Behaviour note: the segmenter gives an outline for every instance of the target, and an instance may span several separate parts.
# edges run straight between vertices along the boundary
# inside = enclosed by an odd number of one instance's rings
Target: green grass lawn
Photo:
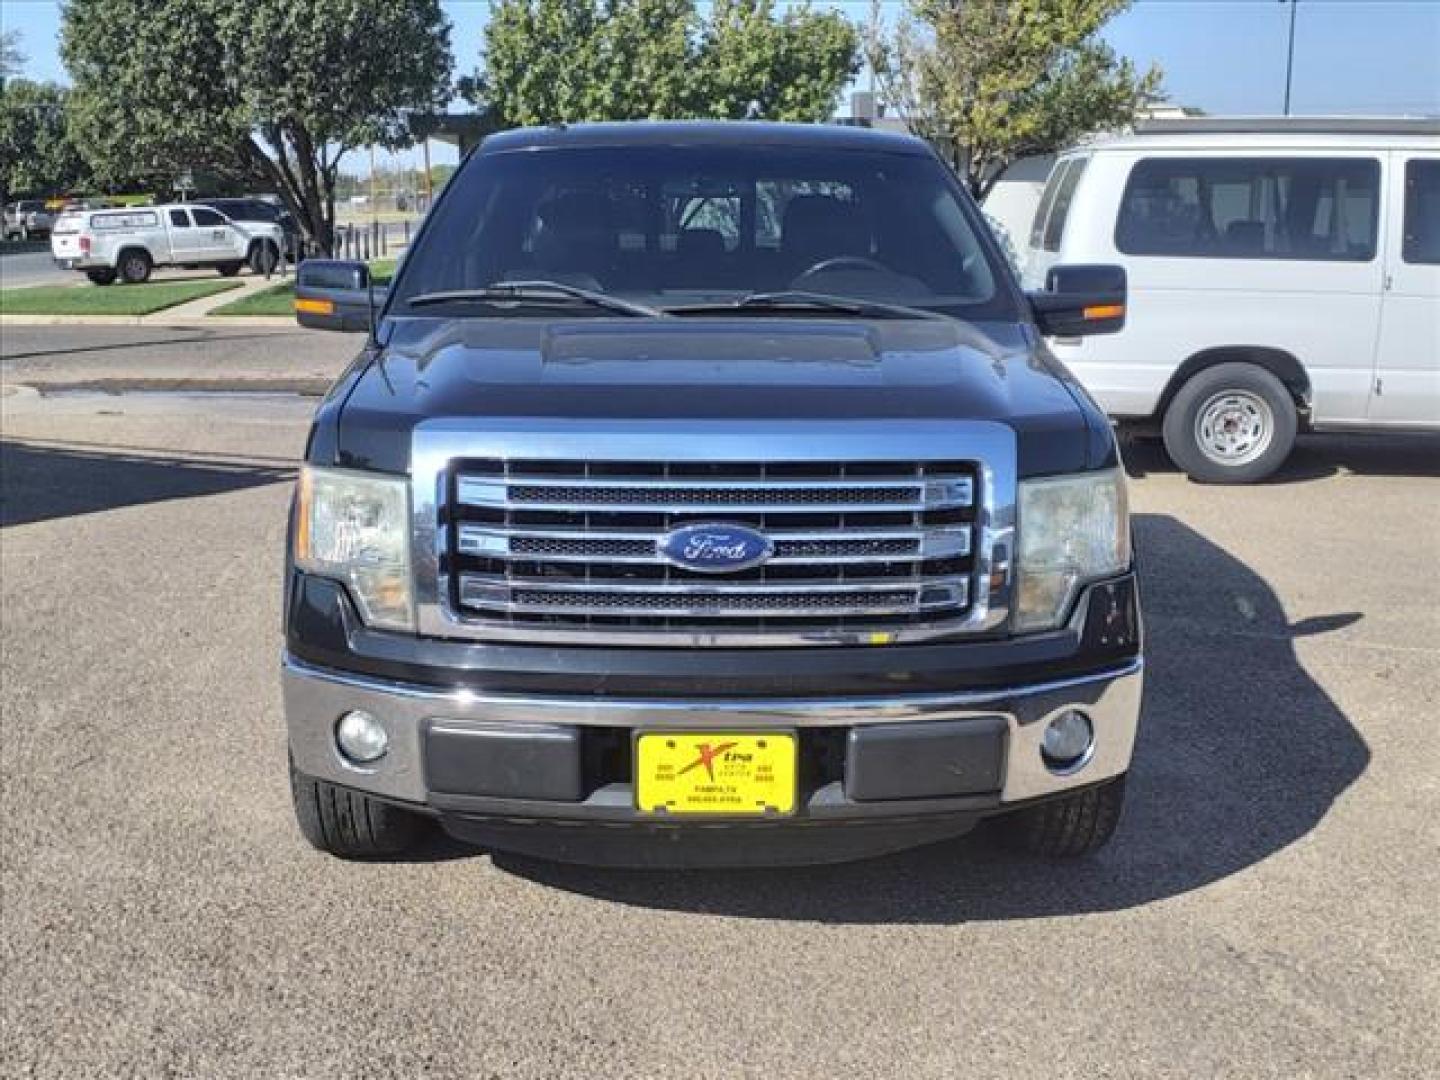
[[[0,289],[0,314],[135,316],[151,314],[196,299],[238,287],[240,283],[232,281],[185,282],[100,286],[88,284],[75,286],[40,286]]]
[[[245,297],[220,307],[210,314],[220,316],[293,316],[294,284],[292,279],[286,283],[255,292]],[[379,284],[389,283],[397,263],[394,259],[375,260],[370,264],[374,283]]]

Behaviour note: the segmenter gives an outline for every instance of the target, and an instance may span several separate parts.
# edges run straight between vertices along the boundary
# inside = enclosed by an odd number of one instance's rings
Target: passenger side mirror
[[[1048,271],[1045,291],[1028,293],[1036,322],[1044,336],[1071,337],[1116,333],[1124,327],[1127,298],[1127,281],[1124,267],[1109,265],[1058,265]]]
[[[373,327],[375,311],[383,301],[385,290],[374,290],[367,264],[357,261],[309,259],[301,263],[298,269],[294,306],[298,323],[308,328],[348,332],[369,332]]]

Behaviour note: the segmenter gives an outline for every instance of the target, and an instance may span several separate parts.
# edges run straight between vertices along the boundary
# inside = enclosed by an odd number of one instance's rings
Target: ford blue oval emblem
[[[659,555],[673,565],[693,571],[716,574],[737,572],[760,565],[773,556],[774,544],[768,537],[752,529],[738,525],[717,523],[688,525],[672,530],[658,539],[657,548]]]

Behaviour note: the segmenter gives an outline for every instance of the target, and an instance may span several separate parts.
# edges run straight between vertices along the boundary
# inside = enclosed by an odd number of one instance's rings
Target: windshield
[[[393,292],[392,312],[405,312],[409,298],[518,281],[549,281],[663,308],[733,302],[758,292],[798,291],[915,307],[969,319],[1011,316],[1011,304],[977,230],[983,227],[941,164],[930,156],[778,147],[656,147],[547,149],[478,156],[457,176],[404,265]],[[453,312],[431,304],[425,314]]]

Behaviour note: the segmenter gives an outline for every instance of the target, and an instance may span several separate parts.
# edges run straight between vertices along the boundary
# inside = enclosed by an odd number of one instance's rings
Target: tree
[[[114,176],[149,172],[175,175],[196,168],[279,192],[307,237],[323,251],[333,250],[335,185],[340,160],[347,151],[369,144],[397,150],[414,142],[413,114],[439,111],[450,97],[449,25],[435,0],[223,0],[70,0],[64,10],[61,51],[74,82],[73,127],[102,183]]]
[[[1131,124],[1139,107],[1159,97],[1161,74],[1154,66],[1142,77],[1128,60],[1120,59],[1097,35],[1106,22],[1130,5],[1130,0],[912,0],[893,27],[886,27],[877,0],[866,36],[865,51],[887,101],[897,109],[911,131],[931,141],[949,159],[977,199],[985,196],[1008,164],[1028,155],[1053,152],[1083,135]]]
[[[26,58],[20,47],[20,32],[11,30],[0,33],[0,88],[2,88],[7,80],[22,71]]]
[[[479,77],[462,80],[462,91],[504,126],[595,120],[745,117],[756,103],[765,118],[816,121],[830,116],[842,87],[858,69],[859,40],[855,28],[841,16],[794,6],[777,18],[772,0],[716,0],[703,20],[694,0],[499,0],[492,7]]]
[[[11,192],[47,196],[80,189],[88,183],[88,170],[68,135],[65,115],[67,91],[56,84],[35,82],[23,79],[9,79],[0,88],[0,191],[6,199]]]

